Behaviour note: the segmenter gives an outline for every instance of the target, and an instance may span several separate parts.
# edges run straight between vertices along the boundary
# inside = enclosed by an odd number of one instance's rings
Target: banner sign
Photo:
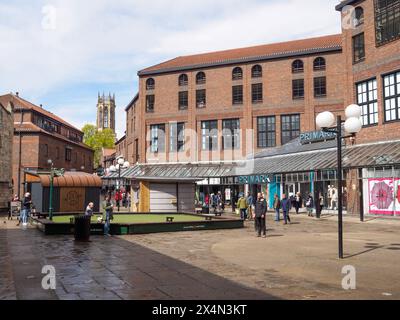
[[[335,139],[337,134],[332,132],[316,131],[312,131],[314,132],[309,132],[301,133],[300,136],[300,140],[301,144],[306,144],[310,143],[323,141],[328,140],[333,140]]]
[[[369,213],[372,214],[393,216],[394,215],[400,215],[400,178],[393,179],[387,178],[376,178],[368,180],[369,200]]]

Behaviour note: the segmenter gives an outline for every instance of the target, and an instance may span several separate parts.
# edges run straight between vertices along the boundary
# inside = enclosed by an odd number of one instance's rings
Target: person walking
[[[294,200],[294,205],[297,216],[299,214],[299,210],[302,206],[303,205],[301,196],[300,192],[298,192],[295,197]]]
[[[318,195],[318,199],[316,199],[316,218],[319,219],[320,219],[322,211],[324,207],[324,198],[321,192],[319,192]]]
[[[23,200],[22,205],[21,215],[20,222],[16,225],[20,225],[21,221],[23,226],[27,226],[28,219],[30,215],[30,211],[32,206],[32,202],[30,193],[26,193]]]
[[[252,211],[253,205],[253,197],[249,191],[246,199],[248,209],[247,210],[247,214],[249,222],[251,219],[252,221],[253,209]]]
[[[103,202],[103,220],[105,221],[104,228],[104,235],[110,236],[109,235],[111,221],[113,218],[113,209],[114,207],[111,201],[111,197],[107,195],[104,201]]]
[[[281,207],[283,212],[284,222],[285,220],[284,224],[287,225],[289,221],[289,225],[291,222],[290,218],[289,213],[291,209],[291,200],[286,197],[286,194],[283,194],[282,197],[281,203]]]
[[[261,234],[263,234],[263,237],[266,238],[266,215],[267,209],[266,202],[262,195],[262,193],[258,193],[257,199],[255,203],[255,208],[253,216],[254,216],[255,220],[255,224],[257,232],[257,237],[261,237]]]
[[[237,203],[237,207],[240,211],[241,220],[246,220],[247,218],[247,201],[243,194],[241,192],[240,197]]]
[[[313,217],[314,201],[312,194],[310,193],[307,200],[306,205],[307,210],[308,214],[309,217]]]
[[[278,194],[275,194],[274,198],[274,202],[273,206],[275,211],[275,220],[276,222],[280,222],[280,212],[281,204],[280,200],[278,196]]]
[[[93,216],[93,212],[94,204],[93,202],[90,202],[86,208],[85,212],[85,216],[93,217],[91,216]]]

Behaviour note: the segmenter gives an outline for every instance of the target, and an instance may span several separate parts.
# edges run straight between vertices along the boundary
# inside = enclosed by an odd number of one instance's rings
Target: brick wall
[[[12,196],[10,187],[12,182],[12,140],[14,127],[13,126],[13,115],[11,105],[8,107],[0,105],[0,171],[0,211],[4,210],[8,206],[8,202],[10,201]]]
[[[353,103],[357,103],[356,90],[356,83],[376,78],[378,87],[378,104],[379,120],[378,125],[364,128],[357,137],[357,143],[395,139],[400,139],[400,122],[386,123],[384,118],[383,75],[400,70],[400,40],[396,40],[381,46],[376,46],[375,33],[375,23],[374,0],[366,0],[358,3],[355,7],[362,7],[364,10],[364,23],[358,27],[349,29],[343,28],[343,51],[346,62],[346,77],[345,106]],[[353,64],[353,57],[352,38],[356,35],[364,32],[365,42],[365,60],[359,63]],[[345,17],[344,13],[341,17]]]
[[[139,123],[140,129],[140,157],[146,161],[157,157],[160,162],[176,160],[175,154],[169,154],[168,146],[169,129],[166,125],[166,154],[145,154],[150,142],[147,133],[151,124],[166,124],[171,121],[176,122],[185,122],[185,129],[191,129],[195,131],[195,136],[186,137],[186,144],[190,146],[193,151],[184,153],[186,161],[202,161],[206,160],[200,149],[201,145],[200,126],[203,120],[218,120],[218,129],[222,131],[222,119],[239,118],[242,131],[241,143],[243,151],[227,155],[221,150],[212,153],[212,160],[228,160],[244,158],[250,153],[260,151],[256,145],[256,138],[257,116],[276,115],[276,141],[278,146],[281,142],[280,116],[290,114],[301,114],[301,131],[310,131],[315,130],[315,115],[321,111],[330,110],[337,113],[343,111],[344,100],[343,96],[345,76],[343,55],[339,52],[329,54],[304,56],[300,58],[304,63],[304,73],[293,75],[291,66],[295,58],[248,64],[238,65],[243,71],[243,80],[232,81],[232,71],[235,66],[218,67],[203,70],[206,74],[206,85],[196,85],[195,76],[200,70],[185,72],[188,76],[188,86],[179,88],[178,81],[179,73],[174,73],[150,76],[155,80],[155,89],[149,93],[155,94],[155,109],[153,113],[145,113],[146,93],[146,80],[150,77],[141,77],[139,83],[140,118],[144,120]],[[327,96],[323,98],[314,98],[313,79],[320,76],[327,76]],[[305,82],[305,96],[303,100],[292,100],[292,79],[304,78]],[[251,84],[263,82],[263,103],[257,104],[252,104],[251,97]],[[243,105],[232,105],[232,85],[243,85]],[[188,91],[189,103],[188,110],[180,111],[178,107],[178,91]],[[196,89],[206,89],[206,108],[202,109],[196,108]],[[327,66],[325,71],[313,71],[313,60],[320,56],[325,57]],[[263,67],[263,78],[251,79],[251,69],[256,63]],[[246,139],[245,133],[249,129],[254,129],[254,149],[252,143],[252,137]],[[221,134],[218,141],[221,148]]]

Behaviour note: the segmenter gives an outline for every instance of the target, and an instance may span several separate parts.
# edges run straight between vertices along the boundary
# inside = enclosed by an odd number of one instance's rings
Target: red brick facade
[[[358,103],[356,84],[373,79],[377,80],[378,123],[364,128],[357,137],[357,143],[395,139],[400,138],[400,121],[386,122],[385,119],[384,85],[383,76],[392,73],[400,71],[400,40],[399,38],[381,45],[377,43],[376,34],[376,17],[374,5],[374,0],[366,0],[362,1],[348,1],[349,6],[355,8],[362,8],[364,14],[363,23],[348,26],[348,17],[352,13],[348,10],[342,9],[343,30],[342,31],[343,50],[345,61],[346,75],[345,96],[344,94],[345,104]],[[365,45],[365,57],[362,61],[355,63],[353,60],[353,37],[364,33]],[[397,5],[400,6],[399,0]]]
[[[36,106],[18,96],[9,94],[0,97],[0,103],[7,103],[12,101],[15,109],[14,124],[13,155],[13,179],[14,193],[18,193],[18,183],[20,183],[19,193],[23,193],[24,169],[49,169],[50,167],[48,160],[52,160],[54,167],[59,168],[63,168],[68,171],[72,170],[93,173],[93,150],[87,146],[82,142],[83,132],[64,121],[41,107]],[[18,179],[18,170],[20,173],[20,179]]]
[[[337,113],[343,110],[343,101],[344,82],[343,57],[340,45],[336,50],[328,52],[323,48],[306,47],[302,50],[314,50],[308,54],[294,54],[278,59],[255,60],[251,62],[225,65],[205,68],[195,68],[180,72],[164,72],[151,68],[146,70],[144,75],[140,73],[139,85],[140,117],[140,151],[140,158],[142,162],[152,162],[155,158],[159,162],[239,160],[254,152],[262,151],[257,146],[257,117],[275,116],[275,137],[277,146],[281,144],[281,115],[300,115],[300,132],[315,130],[315,115],[323,110],[330,110]],[[223,119],[239,119],[241,132],[241,150],[225,152],[222,147],[222,123]],[[212,152],[211,159],[208,153],[203,154],[201,144],[201,122],[207,120],[218,120],[218,150]],[[186,146],[185,150],[179,157],[169,150],[169,139],[170,135],[169,122],[185,122]],[[166,152],[155,154],[148,152],[150,144],[149,133],[150,126],[155,124],[164,124],[166,128],[165,140]],[[326,77],[327,94],[323,97],[314,98],[314,78]],[[304,99],[292,99],[292,81],[297,79],[304,79]],[[232,86],[243,85],[243,103],[235,106],[232,101]],[[263,98],[261,103],[252,103],[252,84],[263,84],[262,93]],[[196,90],[206,89],[206,108],[196,108]],[[178,106],[179,91],[188,91],[188,110],[180,110]],[[149,93],[155,96],[154,112],[146,112],[146,97]],[[321,57],[326,60],[326,70],[315,71],[313,66],[315,59]],[[304,64],[304,72],[292,73],[292,63],[299,58]],[[240,67],[243,71],[243,80],[232,80],[232,72],[235,67]],[[262,77],[252,78],[252,68],[256,65],[262,66]],[[200,85],[196,84],[196,76],[201,70],[206,76],[206,83]],[[178,86],[178,79],[181,74],[186,74],[188,78],[187,86]],[[150,78],[154,79],[155,85],[154,90],[146,90],[146,81]],[[331,45],[342,42],[340,36],[330,36]],[[325,40],[325,37],[312,41],[304,40],[307,44]],[[282,47],[291,47],[286,42]],[[248,134],[247,130],[255,130]],[[294,46],[302,41],[296,41]]]

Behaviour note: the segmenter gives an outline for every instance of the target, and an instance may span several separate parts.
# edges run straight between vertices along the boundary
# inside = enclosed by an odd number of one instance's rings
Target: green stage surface
[[[118,224],[125,224],[148,223],[165,223],[167,217],[172,217],[174,218],[173,222],[182,222],[205,221],[205,217],[199,217],[191,215],[177,214],[136,214],[138,215],[132,214],[128,215],[120,214],[114,214],[114,218],[111,223]],[[53,223],[70,223],[70,219],[74,217],[72,216],[53,216]],[[98,215],[94,215],[91,220],[93,224],[97,222]]]

